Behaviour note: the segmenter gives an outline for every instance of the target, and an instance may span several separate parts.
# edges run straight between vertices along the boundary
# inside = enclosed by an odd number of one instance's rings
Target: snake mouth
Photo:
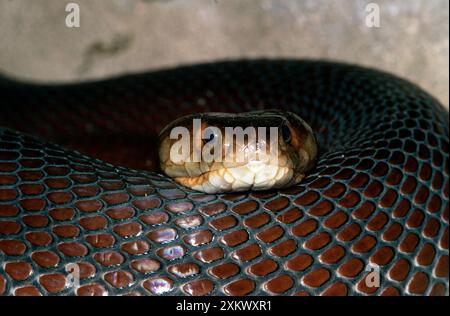
[[[280,188],[298,183],[303,179],[305,174],[297,171],[293,167],[265,164],[258,171],[254,171],[246,165],[218,169],[207,171],[196,176],[182,176],[173,178],[177,183],[195,190],[207,193],[222,193],[231,191],[235,192],[240,191],[248,191],[252,190],[259,191]]]

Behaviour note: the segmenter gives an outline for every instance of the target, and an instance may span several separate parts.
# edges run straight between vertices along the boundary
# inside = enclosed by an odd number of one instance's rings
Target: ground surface
[[[74,0],[81,8],[81,28],[69,28],[65,27],[65,5],[71,1],[53,0],[0,0],[0,72],[22,78],[49,81],[65,81],[104,77],[125,72],[133,72],[195,62],[244,57],[273,57],[324,58],[361,64],[386,70],[409,79],[418,84],[435,96],[448,108],[449,100],[449,0],[382,0],[372,1],[380,6],[380,28],[369,28],[365,22],[367,1],[361,0],[297,0],[172,0],[162,1],[140,0]]]

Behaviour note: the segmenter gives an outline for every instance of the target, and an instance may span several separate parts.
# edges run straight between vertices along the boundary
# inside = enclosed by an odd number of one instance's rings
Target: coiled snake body
[[[355,66],[315,61],[276,60],[257,60],[204,64],[81,84],[53,86],[23,84],[0,79],[0,186],[0,295],[120,295],[124,294],[163,295],[399,295],[448,295],[448,218],[449,156],[448,115],[436,100],[412,84],[387,74]],[[300,184],[284,189],[223,194],[206,194],[193,191],[156,172],[156,134],[169,122],[183,115],[212,111],[239,112],[276,108],[292,111],[306,120],[315,131],[320,149],[316,165]],[[67,276],[76,270],[80,284],[70,284]],[[379,271],[379,283],[366,281],[373,271]]]

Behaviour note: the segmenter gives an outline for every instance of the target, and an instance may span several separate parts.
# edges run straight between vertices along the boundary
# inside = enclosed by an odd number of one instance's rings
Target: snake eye
[[[290,143],[291,139],[291,133],[289,127],[287,125],[283,125],[281,128],[282,136],[285,143]]]
[[[213,131],[207,130],[206,132],[205,130],[205,135],[204,142],[207,143],[211,141],[215,138],[215,135]]]
[[[215,136],[214,134],[211,134],[207,136],[210,136],[204,140],[207,140],[205,141],[209,142],[213,140]]]

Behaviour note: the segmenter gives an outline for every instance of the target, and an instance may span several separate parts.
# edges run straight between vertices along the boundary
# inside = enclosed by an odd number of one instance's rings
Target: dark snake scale
[[[31,85],[0,78],[0,258],[0,295],[316,295],[448,295],[449,257],[449,129],[448,114],[436,100],[413,84],[385,73],[349,65],[312,61],[276,60],[257,60],[203,64],[94,82],[66,85]],[[299,185],[281,190],[210,195],[189,190],[156,172],[156,135],[164,125],[182,115],[207,111],[240,112],[278,107],[297,113],[312,126],[319,142],[319,156],[316,166]],[[70,263],[79,263],[80,285],[73,287],[67,280],[66,266]],[[380,287],[368,285],[366,277],[374,265],[379,265]]]

